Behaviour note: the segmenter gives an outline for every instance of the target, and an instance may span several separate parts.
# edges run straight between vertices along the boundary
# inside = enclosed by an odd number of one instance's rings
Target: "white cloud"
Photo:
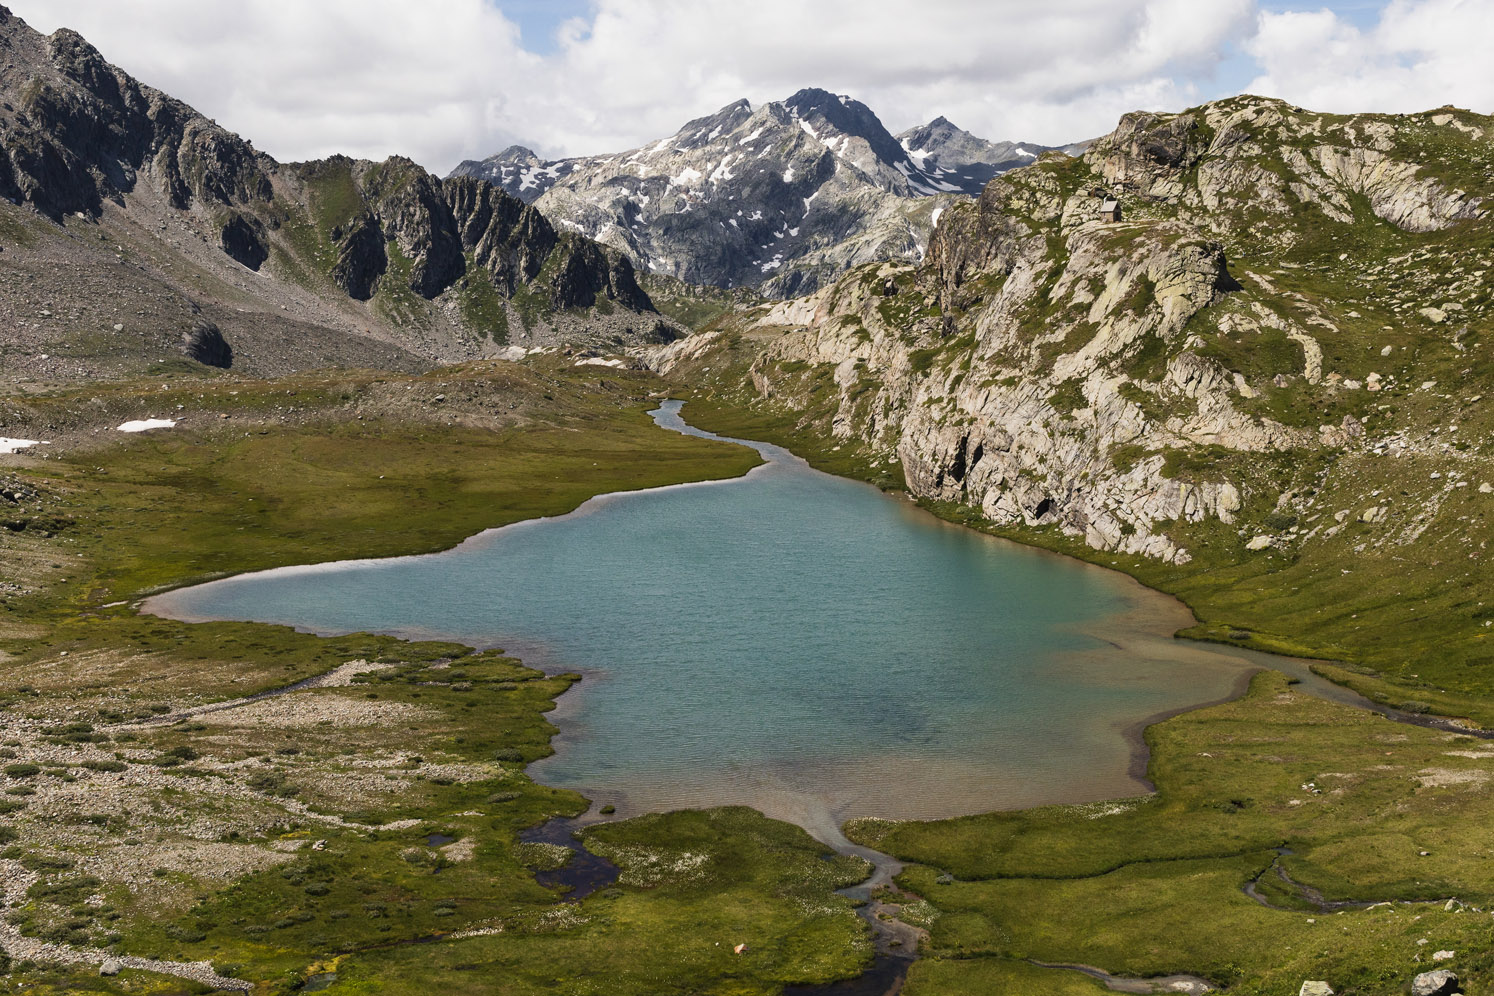
[[[1486,108],[1494,101],[1494,75],[1485,71],[1487,39],[1494,36],[1494,5],[1485,0],[1392,0],[1376,28],[1362,32],[1331,13],[1258,13],[1254,0],[927,0],[919,6],[895,0],[593,0],[591,18],[562,24],[557,50],[543,57],[527,52],[497,0],[160,0],[9,0],[16,12],[46,32],[64,24],[77,28],[115,62],[149,83],[180,97],[283,160],[314,158],[337,152],[374,159],[403,152],[437,172],[521,140],[550,155],[620,151],[672,133],[685,121],[743,97],[762,103],[811,85],[855,95],[896,131],[941,114],[984,137],[1055,143],[1104,134],[1128,109],[1174,109],[1224,94],[1214,72],[1242,44],[1261,66],[1252,88],[1322,109],[1418,109],[1451,101]]]
[[[1363,31],[1330,11],[1261,13],[1257,32],[1246,47],[1262,66],[1262,73],[1247,86],[1249,91],[1282,98],[1303,107],[1332,112],[1380,111],[1413,113],[1450,103],[1487,113],[1494,108],[1494,73],[1489,66],[1489,42],[1494,36],[1494,5],[1485,0],[1391,0],[1373,27]]]
[[[1132,100],[1146,95],[1179,106],[1198,90],[1178,77],[1208,73],[1226,40],[1254,22],[1254,0],[1048,0],[952,0],[916,5],[860,0],[753,0],[599,0],[593,29],[563,43],[556,57],[567,85],[547,91],[554,105],[548,118],[533,117],[537,141],[575,153],[625,147],[671,132],[689,116],[708,112],[744,96],[756,102],[785,97],[805,85],[849,93],[871,106],[894,131],[943,114],[976,133],[1054,143],[1107,132]],[[574,120],[593,116],[600,133],[577,132]]]
[[[520,48],[518,29],[484,0],[234,0],[7,0],[14,12],[45,33],[63,25],[77,29],[110,60],[147,83],[180,98],[282,160],[318,158],[337,152],[379,160],[394,153],[409,155],[429,168],[445,170],[464,156],[487,154],[514,139],[513,122],[503,111],[504,95],[520,91],[540,61]]]

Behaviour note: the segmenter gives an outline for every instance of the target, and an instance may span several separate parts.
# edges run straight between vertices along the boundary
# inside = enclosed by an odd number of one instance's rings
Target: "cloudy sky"
[[[673,133],[684,122],[743,97],[761,103],[810,85],[850,94],[870,105],[894,133],[941,114],[983,137],[1058,144],[1105,133],[1127,109],[1175,110],[1215,97],[1253,91],[1326,111],[1416,111],[1449,103],[1494,113],[1494,78],[1487,55],[1494,25],[1492,0],[1340,0],[1317,6],[1277,0],[990,0],[570,0],[34,0],[3,0],[40,31],[73,26],[136,77],[187,101],[281,160],[316,158],[336,152],[371,158],[405,153],[438,174],[518,141],[549,157],[618,151]]]

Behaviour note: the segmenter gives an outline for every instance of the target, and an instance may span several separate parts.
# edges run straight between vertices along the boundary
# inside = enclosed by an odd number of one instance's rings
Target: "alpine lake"
[[[904,500],[816,470],[780,447],[746,441],[766,462],[735,480],[598,496],[570,514],[492,529],[438,554],[284,568],[230,578],[155,596],[146,610],[185,621],[246,620],[284,624],[320,634],[368,631],[502,648],[533,666],[585,675],[554,712],[556,753],[529,766],[532,777],[616,807],[618,815],[742,803],[835,841],[840,823],[856,817],[936,818],[1062,802],[1086,802],[1145,792],[1139,732],[1162,715],[1230,697],[1261,666],[1284,670],[1324,696],[1350,701],[1352,694],[1313,677],[1302,662],[1172,639],[1171,633],[1193,621],[1185,606],[1118,573],[946,524]],[[682,420],[680,402],[669,401],[652,415],[666,429],[713,438]]]

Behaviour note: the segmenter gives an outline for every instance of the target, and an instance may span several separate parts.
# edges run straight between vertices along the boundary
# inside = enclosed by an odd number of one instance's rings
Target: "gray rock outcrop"
[[[198,319],[184,335],[183,352],[187,357],[209,366],[225,369],[231,367],[233,360],[233,350],[216,325],[204,319]]]
[[[1051,526],[1097,549],[1187,564],[1195,554],[1176,536],[1205,533],[1247,554],[1290,552],[1309,531],[1296,525],[1317,483],[1267,486],[1252,481],[1251,463],[1281,467],[1282,480],[1335,455],[1377,450],[1366,421],[1377,409],[1348,405],[1391,384],[1378,370],[1351,376],[1336,363],[1381,364],[1380,344],[1351,362],[1340,322],[1361,320],[1357,311],[1330,312],[1307,293],[1277,285],[1295,272],[1232,261],[1225,245],[1272,246],[1265,259],[1309,237],[1331,246],[1340,226],[1391,224],[1412,233],[1487,220],[1490,181],[1470,172],[1465,190],[1410,158],[1434,114],[1388,129],[1377,116],[1329,118],[1260,98],[1241,96],[1175,115],[1129,113],[1077,161],[1052,153],[993,180],[976,201],[953,204],[942,214],[923,263],[862,266],[819,292],[765,309],[755,319],[765,345],[750,369],[752,389],[762,398],[900,465],[908,489],[922,498],[974,508],[996,526]],[[654,357],[660,368],[714,361],[680,343]],[[1364,281],[1366,263],[1334,251],[1337,279]],[[1430,278],[1415,254],[1377,265],[1381,274],[1400,264],[1420,282]],[[1375,155],[1326,160],[1312,150],[1331,145],[1361,150],[1367,142]],[[1443,262],[1479,301],[1483,275]],[[1359,516],[1360,524],[1383,528],[1392,518],[1382,501]],[[1483,130],[1485,118],[1462,111],[1445,116],[1461,129]],[[1119,197],[1125,203],[1124,222],[1101,216],[1102,201]],[[1402,291],[1390,306],[1410,320],[1418,304]],[[1252,521],[1239,520],[1253,498]]]
[[[1419,974],[1414,978],[1411,989],[1412,996],[1451,996],[1459,991],[1459,983],[1456,974],[1446,968]]]

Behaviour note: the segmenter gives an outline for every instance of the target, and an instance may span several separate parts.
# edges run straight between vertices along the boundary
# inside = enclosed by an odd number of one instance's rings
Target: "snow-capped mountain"
[[[807,292],[851,266],[874,259],[919,259],[940,210],[954,198],[977,193],[994,174],[1030,161],[1046,147],[983,142],[941,119],[898,138],[891,135],[871,110],[853,98],[805,88],[786,100],[754,107],[744,99],[691,122],[670,137],[624,153],[548,161],[517,145],[485,160],[463,162],[453,174],[483,177],[539,207],[556,222],[631,254],[648,270],[718,286],[760,285],[766,294],[789,296]]]
[[[941,116],[926,124],[906,131],[896,136],[905,153],[925,174],[959,186],[964,192],[976,194],[996,175],[1030,163],[1053,147],[1027,142],[993,142],[973,136]]]

